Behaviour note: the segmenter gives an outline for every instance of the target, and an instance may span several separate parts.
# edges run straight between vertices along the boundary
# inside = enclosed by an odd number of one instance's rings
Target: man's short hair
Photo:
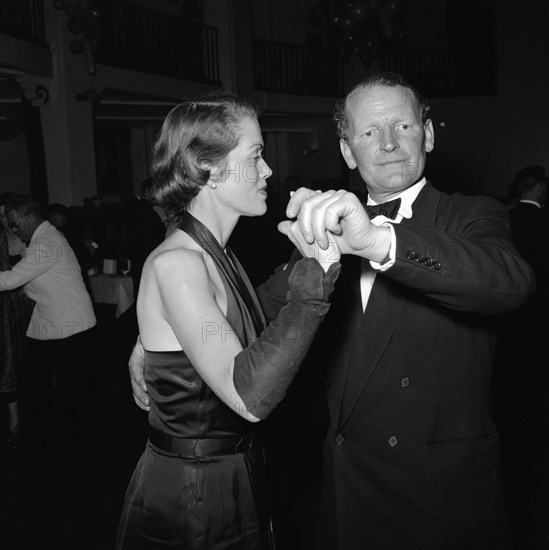
[[[62,204],[58,203],[51,203],[47,208],[47,213],[48,221],[57,228],[62,227],[69,225],[70,216],[70,212],[68,207]]]
[[[409,91],[412,96],[417,102],[420,114],[421,121],[425,123],[427,119],[427,113],[430,107],[426,99],[420,94],[416,88],[412,85],[403,77],[396,73],[385,71],[377,71],[371,73],[365,78],[351,87],[343,98],[337,102],[334,111],[333,119],[336,124],[337,132],[340,139],[347,140],[347,135],[348,125],[347,100],[356,90],[380,86],[393,87],[400,86]]]
[[[532,165],[523,168],[516,173],[512,185],[511,183],[510,189],[517,191],[519,195],[530,191],[539,183],[548,183],[548,178],[543,167],[538,165]]]
[[[10,203],[12,199],[16,196],[16,194],[10,191],[6,192],[0,193],[0,206],[5,206]]]
[[[21,194],[18,195],[14,195],[10,201],[5,206],[5,212],[6,214],[13,209],[19,216],[24,217],[31,215],[34,215],[38,219],[43,219],[44,216],[42,207],[39,202],[34,199],[29,195]]]

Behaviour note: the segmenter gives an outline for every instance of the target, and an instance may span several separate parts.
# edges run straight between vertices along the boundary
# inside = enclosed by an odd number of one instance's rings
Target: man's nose
[[[392,152],[397,149],[399,146],[397,137],[392,129],[386,129],[382,131],[381,138],[381,143],[380,145],[382,150],[386,152]]]

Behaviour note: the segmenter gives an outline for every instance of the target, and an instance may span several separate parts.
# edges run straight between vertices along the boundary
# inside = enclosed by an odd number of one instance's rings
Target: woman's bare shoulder
[[[175,247],[157,251],[150,259],[150,268],[153,273],[158,276],[165,277],[177,276],[186,278],[200,276],[204,277],[207,271],[204,259],[204,255],[201,250],[185,248],[186,247]]]
[[[148,268],[157,274],[168,274],[175,269],[178,273],[181,270],[195,272],[204,273],[205,265],[204,251],[187,235],[181,232],[176,232],[179,234],[173,234],[152,252],[148,259],[149,264]]]

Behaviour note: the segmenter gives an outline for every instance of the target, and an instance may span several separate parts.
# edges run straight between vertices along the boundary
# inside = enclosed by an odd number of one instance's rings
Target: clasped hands
[[[278,229],[292,241],[304,256],[311,256],[318,253],[323,261],[339,261],[340,254],[352,254],[379,263],[388,255],[391,237],[389,228],[372,224],[363,206],[357,196],[344,190],[320,192],[301,187],[292,196],[287,206],[286,213],[289,219],[278,224]]]

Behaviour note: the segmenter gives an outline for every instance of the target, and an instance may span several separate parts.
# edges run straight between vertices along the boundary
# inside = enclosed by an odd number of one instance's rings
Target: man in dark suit
[[[336,357],[324,356],[328,366],[330,425],[324,447],[324,494],[320,512],[318,547],[327,550],[407,550],[465,550],[510,548],[498,475],[499,438],[491,415],[490,390],[494,341],[493,316],[520,306],[533,289],[532,273],[511,242],[506,211],[496,200],[441,193],[422,177],[427,152],[434,148],[434,133],[424,100],[396,74],[375,74],[354,88],[340,105],[336,113],[343,157],[351,170],[357,168],[367,187],[370,206],[399,198],[398,204],[383,205],[379,216],[370,215],[355,195],[342,190],[319,194],[301,188],[288,204],[288,218],[298,217],[306,239],[326,243],[326,231],[330,231],[347,257],[332,299],[332,309],[317,341],[328,343]],[[280,279],[283,271],[259,291],[267,310],[273,303],[273,296],[284,296]]]
[[[502,381],[506,389],[506,405],[516,405],[519,410],[508,410],[511,414],[506,420],[505,430],[517,424],[517,418],[512,417],[523,415],[532,404],[532,390],[539,390],[543,385],[541,381],[546,375],[546,340],[549,333],[549,309],[548,296],[549,262],[549,238],[547,217],[543,210],[547,191],[548,179],[542,166],[527,166],[516,174],[510,189],[517,198],[517,202],[509,211],[511,235],[520,253],[533,269],[537,284],[536,290],[525,304],[518,310],[506,318],[505,328],[500,344],[500,352],[502,367]],[[519,363],[525,365],[519,372],[514,371]],[[518,436],[524,435],[520,429]]]
[[[547,367],[547,338],[549,334],[549,236],[547,216],[543,208],[546,198],[548,179],[542,166],[523,167],[515,176],[509,190],[517,200],[509,212],[512,237],[522,256],[533,268],[537,284],[537,290],[520,309],[506,316],[498,345],[495,384],[495,407],[503,445],[504,488],[508,497],[511,526],[518,548],[541,548],[544,540],[549,540],[549,503],[546,498],[549,493],[549,441],[538,436],[549,432],[549,371]]]
[[[153,182],[152,178],[147,178],[140,185],[141,194],[130,201],[124,208],[122,213],[124,242],[125,249],[131,263],[130,273],[133,279],[135,299],[137,298],[143,266],[149,254],[164,240],[166,229],[160,217],[154,209],[148,198],[148,192]]]
[[[546,292],[547,280],[549,273],[547,264],[548,260],[548,228],[547,217],[543,209],[545,204],[549,180],[542,166],[533,165],[523,168],[515,176],[512,186],[519,200],[509,212],[511,227],[511,235],[520,252],[534,270],[538,284],[537,293]]]
[[[302,188],[295,193],[288,206],[287,216],[298,219],[307,241],[327,244],[326,231],[332,232],[346,257],[333,295],[331,311],[315,341],[319,371],[327,370],[330,423],[323,450],[324,482],[317,547],[327,550],[503,550],[510,547],[498,477],[498,436],[491,415],[489,399],[494,339],[492,316],[520,306],[533,289],[532,273],[511,242],[506,211],[498,202],[487,198],[448,195],[438,191],[422,177],[427,152],[434,148],[434,134],[431,121],[426,118],[427,105],[409,85],[397,75],[377,72],[351,91],[336,111],[343,157],[351,169],[358,168],[372,205],[399,198],[399,202],[379,207],[378,217],[370,216],[355,194],[343,190],[318,193]],[[289,268],[284,268],[257,290],[267,317],[272,319],[285,300]],[[146,401],[137,356],[130,366],[136,402]],[[285,233],[291,222],[284,222],[279,227]]]

